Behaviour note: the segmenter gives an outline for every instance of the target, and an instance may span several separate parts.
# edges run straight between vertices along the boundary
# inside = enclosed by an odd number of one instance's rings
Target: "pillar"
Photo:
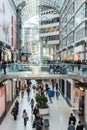
[[[64,85],[65,89],[64,96],[66,99],[66,90],[67,92],[66,80],[64,80],[65,82],[65,87]]]
[[[54,60],[56,60],[56,46],[54,46]]]

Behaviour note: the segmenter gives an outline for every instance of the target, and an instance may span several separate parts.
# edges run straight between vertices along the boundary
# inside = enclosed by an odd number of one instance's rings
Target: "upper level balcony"
[[[59,44],[59,40],[50,40],[52,41],[47,41],[47,45],[55,45]]]
[[[7,64],[6,71],[6,75],[4,75],[2,69],[3,71],[2,65],[0,65],[0,81],[6,80],[9,79],[21,79],[19,78],[24,79],[30,79],[28,78],[33,79],[62,79],[60,78],[67,79],[77,79],[75,80],[86,79],[87,77],[87,65],[81,64],[74,64],[60,63],[62,62],[58,63],[43,64],[39,63],[41,64],[35,64],[25,63],[19,62],[21,63],[17,63]]]
[[[43,33],[40,33],[40,37],[45,37],[50,36],[59,35],[59,31],[57,31],[53,32]]]
[[[55,23],[51,23],[42,25],[40,25],[40,29],[43,28],[54,27],[59,26],[59,22]]]

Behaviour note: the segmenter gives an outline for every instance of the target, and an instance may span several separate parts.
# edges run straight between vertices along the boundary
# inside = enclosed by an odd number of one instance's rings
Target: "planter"
[[[50,108],[45,108],[41,109],[40,107],[39,111],[42,116],[48,116],[50,113]]]

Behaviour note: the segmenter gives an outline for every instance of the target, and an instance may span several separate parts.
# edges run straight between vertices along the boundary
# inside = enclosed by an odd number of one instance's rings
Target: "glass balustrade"
[[[37,73],[39,74],[40,73],[57,74],[69,74],[73,73],[76,74],[74,73],[79,74],[85,74],[86,76],[87,72],[87,65],[79,64],[71,64],[63,63],[59,63],[55,64],[57,63],[53,64],[39,64],[41,65],[37,64],[32,64],[24,63],[20,62],[22,63],[17,63],[7,64],[6,71],[9,72],[27,72],[25,71],[30,72],[34,73],[32,74]],[[0,73],[2,70],[2,65],[0,65]]]

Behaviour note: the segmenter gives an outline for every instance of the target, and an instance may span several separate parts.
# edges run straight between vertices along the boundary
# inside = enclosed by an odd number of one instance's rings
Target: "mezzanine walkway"
[[[14,121],[13,116],[11,115],[11,111],[12,107],[9,111],[2,123],[0,127],[0,130],[35,130],[32,127],[32,120],[33,122],[32,118],[31,109],[28,99],[26,92],[25,93],[24,97],[22,100],[21,97],[18,98],[19,102],[19,113],[16,121]],[[48,118],[50,123],[50,125],[49,130],[67,130],[68,123],[68,119],[70,114],[72,111],[71,109],[61,95],[60,96],[58,100],[57,101],[56,97],[53,98],[53,102],[51,105],[49,101],[48,102],[50,109],[50,115],[48,117],[44,117],[44,118]],[[29,119],[28,123],[27,124],[26,128],[24,127],[22,115],[23,109],[26,109],[28,113]],[[31,96],[32,97],[36,96],[35,95],[32,91]]]
[[[3,70],[1,70],[1,65],[0,68],[0,81],[2,81],[8,79],[14,79],[12,78],[20,79],[18,78],[25,79],[29,78],[32,79],[57,79],[55,78],[59,79],[63,78],[64,79],[77,79],[75,80],[83,79],[87,78],[87,65],[80,65],[80,69],[78,69],[78,65],[76,63],[75,65],[62,63],[61,64],[56,64],[56,66],[58,65],[59,68],[58,69],[59,72],[61,70],[61,65],[64,71],[65,69],[67,73],[64,73],[58,72],[57,74],[56,70],[54,74],[54,72],[52,73],[49,72],[50,66],[51,65],[31,65],[23,63],[14,63],[12,64],[8,64],[6,70],[7,71],[6,75],[3,74]],[[73,70],[71,69],[74,68]]]
[[[55,66],[55,65],[58,66],[58,69],[55,69],[59,71],[63,69],[64,71],[65,69],[67,73],[63,73],[59,72],[57,74],[55,70],[55,75],[54,72],[50,74],[49,69],[50,71],[50,67],[51,63],[50,65],[42,64],[44,65],[35,65],[31,64],[31,65],[27,63],[28,64],[24,63],[11,63],[13,64],[8,64],[6,69],[7,73],[6,75],[3,75],[3,71],[1,69],[1,65],[0,68],[0,81],[2,81],[8,79],[14,79],[12,78],[20,79],[18,78],[25,79],[29,78],[32,79],[62,79],[60,78],[67,79],[74,79],[78,80],[87,78],[87,65],[81,65],[73,64],[75,65],[63,63],[56,64],[54,65],[52,64],[52,66]],[[79,67],[80,65],[80,69],[78,69]]]

